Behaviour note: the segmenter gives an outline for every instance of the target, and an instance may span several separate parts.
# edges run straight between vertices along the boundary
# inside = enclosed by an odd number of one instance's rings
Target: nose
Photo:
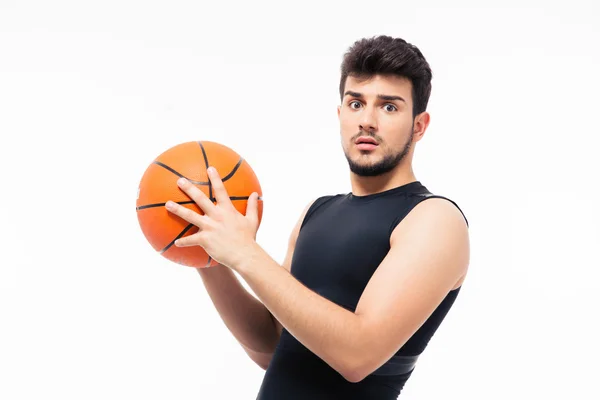
[[[359,122],[359,127],[361,131],[370,132],[375,132],[377,129],[377,122],[374,110],[369,107],[364,107],[361,113],[361,116]]]

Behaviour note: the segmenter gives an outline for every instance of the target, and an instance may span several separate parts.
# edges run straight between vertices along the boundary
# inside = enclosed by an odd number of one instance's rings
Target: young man
[[[453,304],[467,273],[469,258],[468,224],[460,209],[450,199],[433,195],[415,177],[412,167],[415,144],[424,136],[430,117],[426,110],[431,88],[431,70],[419,49],[401,39],[382,36],[357,41],[345,55],[341,69],[339,117],[342,147],[349,164],[351,193],[321,196],[306,206],[290,236],[288,252],[282,265],[277,264],[255,241],[257,229],[257,194],[250,196],[246,216],[235,211],[216,171],[209,173],[216,204],[188,181],[179,185],[206,213],[202,216],[170,202],[167,209],[201,228],[197,234],[178,240],[177,246],[202,246],[221,266],[198,270],[208,292],[226,325],[252,359],[266,371],[257,399],[396,399],[413,371],[418,358]],[[258,300],[245,290],[231,271],[237,271],[257,295]]]

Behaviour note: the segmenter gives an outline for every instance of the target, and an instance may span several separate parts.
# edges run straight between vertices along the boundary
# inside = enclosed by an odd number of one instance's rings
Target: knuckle
[[[206,196],[203,191],[196,187],[195,186],[191,193],[191,196],[194,201],[199,202],[197,201],[202,201]]]

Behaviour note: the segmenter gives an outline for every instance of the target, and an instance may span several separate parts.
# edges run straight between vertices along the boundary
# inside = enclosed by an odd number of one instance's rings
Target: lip
[[[363,151],[371,151],[377,148],[378,146],[374,144],[365,142],[361,142],[361,143],[356,144],[357,149]]]
[[[363,144],[368,144],[377,146],[378,144],[376,140],[374,138],[366,136],[362,136],[358,138],[357,138],[355,142],[356,145]]]

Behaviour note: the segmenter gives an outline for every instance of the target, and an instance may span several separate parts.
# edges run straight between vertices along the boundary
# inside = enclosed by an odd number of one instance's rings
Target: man
[[[282,265],[277,264],[255,241],[258,224],[257,193],[249,198],[246,216],[235,210],[217,173],[211,169],[209,175],[216,203],[186,180],[179,185],[204,211],[204,216],[169,202],[167,209],[200,228],[197,234],[178,240],[177,246],[202,246],[221,266],[198,270],[208,292],[226,325],[252,359],[266,371],[257,399],[396,399],[413,371],[417,360],[455,300],[466,275],[469,262],[468,222],[456,204],[443,197],[432,195],[415,177],[412,166],[415,145],[424,135],[430,120],[426,108],[431,89],[431,70],[419,49],[401,39],[381,36],[357,41],[345,55],[341,68],[339,117],[342,147],[350,167],[351,193],[322,196],[306,206],[290,236],[288,252]],[[251,287],[258,299],[245,290],[231,271],[236,271]]]

